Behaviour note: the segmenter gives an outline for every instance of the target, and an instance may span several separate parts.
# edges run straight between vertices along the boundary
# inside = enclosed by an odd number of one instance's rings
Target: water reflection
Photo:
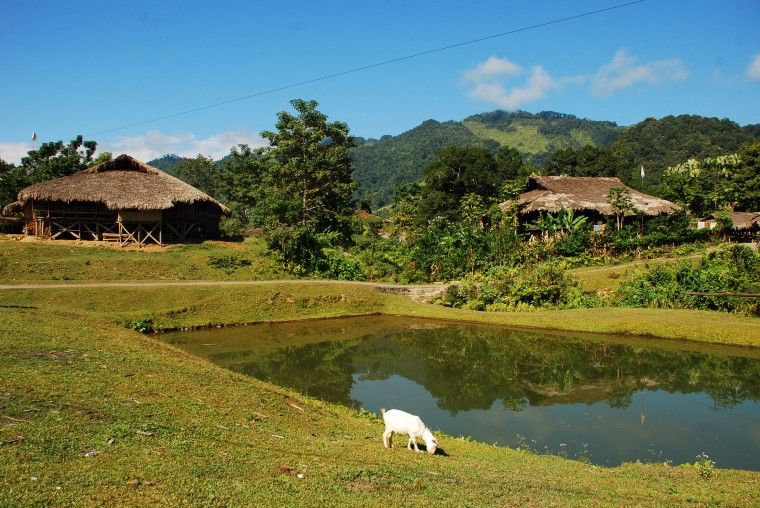
[[[477,439],[579,456],[590,446],[592,462],[615,463],[626,460],[691,460],[698,452],[734,446],[720,466],[760,468],[756,457],[760,440],[757,400],[760,396],[760,362],[753,351],[728,348],[689,349],[697,346],[670,342],[655,343],[628,339],[573,336],[531,332],[502,328],[384,317],[377,317],[167,334],[166,339],[228,368],[333,402],[375,410],[381,405],[410,408],[448,433],[470,435]]]

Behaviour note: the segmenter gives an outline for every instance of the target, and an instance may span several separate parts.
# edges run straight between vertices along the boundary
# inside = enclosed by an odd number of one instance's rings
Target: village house
[[[735,211],[730,213],[729,217],[732,223],[731,233],[731,237],[738,240],[745,240],[750,241],[760,236],[760,212],[737,212]],[[698,220],[697,225],[697,229],[714,229],[719,226],[719,221],[715,215],[709,215]]]
[[[71,175],[35,184],[20,190],[17,201],[3,209],[4,214],[22,212],[24,216],[24,233],[42,238],[113,241],[123,246],[130,244],[145,245],[151,243],[161,245],[168,242],[183,242],[189,239],[214,237],[218,235],[220,217],[230,212],[224,205],[192,186],[156,168],[152,167],[124,154],[114,159]]]
[[[615,212],[607,197],[612,188],[623,188],[629,191],[634,211],[624,214],[628,216],[640,215],[648,217],[671,214],[681,209],[678,205],[666,200],[642,193],[624,184],[619,178],[612,177],[533,176],[529,178],[526,192],[517,197],[516,202],[519,208],[520,222],[525,223],[535,219],[540,214],[545,212],[557,213],[561,210],[571,210],[578,214],[586,216],[596,231],[600,231],[609,217],[615,217]],[[512,201],[501,203],[503,209],[511,205]]]

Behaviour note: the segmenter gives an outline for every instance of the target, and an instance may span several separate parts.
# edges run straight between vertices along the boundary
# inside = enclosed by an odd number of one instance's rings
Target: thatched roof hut
[[[632,204],[638,210],[645,215],[653,216],[673,213],[680,210],[679,206],[669,201],[642,193],[624,184],[618,177],[580,177],[558,176],[534,176],[529,178],[528,191],[520,195],[517,199],[521,215],[527,215],[536,212],[549,212],[556,213],[563,209],[579,212],[589,212],[603,216],[611,216],[616,214],[606,198],[611,188],[625,188],[630,192]]]
[[[188,237],[208,237],[217,235],[220,216],[229,212],[228,208],[196,188],[162,171],[124,154],[114,159],[71,175],[35,184],[21,190],[17,196],[25,215],[27,233],[54,239],[64,237],[119,241],[123,246],[127,243],[162,243],[166,240],[176,239],[183,241]]]
[[[733,229],[741,231],[742,230],[750,230],[759,226],[760,226],[760,212],[731,212],[731,220],[733,225]]]
[[[2,215],[6,217],[10,217],[18,215],[23,212],[23,202],[19,201],[15,201],[3,207],[2,211]]]
[[[18,199],[22,204],[30,200],[43,201],[99,203],[111,210],[167,210],[178,204],[206,203],[216,208],[222,213],[228,213],[230,209],[196,188],[158,169],[143,163],[123,153],[114,159],[71,175],[35,184],[21,190],[18,195]]]

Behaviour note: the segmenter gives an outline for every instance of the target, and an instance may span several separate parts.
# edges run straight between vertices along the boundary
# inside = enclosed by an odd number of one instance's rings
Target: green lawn
[[[646,344],[650,336],[749,346],[760,352],[760,320],[704,311],[608,308],[516,313],[483,313],[415,303],[401,296],[378,292],[370,285],[299,280],[242,286],[59,288],[0,290],[0,506],[59,505],[201,505],[205,506],[364,505],[709,505],[738,506],[754,504],[760,481],[760,473],[718,469],[704,479],[694,467],[636,463],[608,468],[443,436],[441,446],[448,456],[417,455],[402,449],[387,451],[381,447],[382,425],[376,418],[317,400],[225,370],[126,327],[138,320],[152,320],[156,328],[175,328],[383,313],[577,331],[625,333]],[[70,244],[51,245],[1,240],[3,282],[51,281],[70,270],[77,280],[147,279],[161,274],[168,279],[276,278],[281,276],[270,259],[258,255],[264,246],[256,241],[230,245],[214,242],[166,249],[123,251]],[[226,256],[232,251],[251,258],[252,265],[227,274],[207,265],[210,256]]]
[[[382,424],[378,420],[338,406],[327,404],[211,365],[152,338],[122,328],[87,313],[67,311],[54,315],[45,309],[0,308],[0,501],[5,506],[50,505],[254,505],[516,505],[753,505],[760,473],[716,469],[710,478],[702,478],[696,468],[633,463],[612,469],[442,436],[441,445],[447,456],[415,454],[404,449],[385,451],[381,445]],[[305,311],[300,299],[289,303],[287,298],[277,306],[279,319],[311,313],[326,315],[355,303],[349,298]],[[321,294],[357,298],[358,294],[326,291]]]
[[[64,241],[39,241],[34,238],[17,235],[0,235],[0,281],[7,283],[78,280],[247,280],[289,278],[270,255],[262,239],[249,238],[242,242],[207,241],[199,244],[173,245],[162,247],[152,246],[142,249],[133,247],[121,249],[112,244],[94,245],[90,242]],[[243,265],[231,270],[212,266],[213,260],[233,256]]]

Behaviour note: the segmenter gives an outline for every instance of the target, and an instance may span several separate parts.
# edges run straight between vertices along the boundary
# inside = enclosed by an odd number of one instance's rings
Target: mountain
[[[641,163],[645,166],[647,177],[647,188],[652,191],[659,182],[660,175],[667,167],[679,164],[691,158],[699,159],[736,152],[741,145],[760,137],[760,124],[743,126],[727,119],[709,118],[696,115],[666,116],[660,119],[648,118],[623,130],[609,146],[610,150],[622,155],[629,168],[619,168],[629,174],[619,174],[625,181],[638,180]],[[631,172],[636,178],[631,178]]]
[[[648,118],[630,127],[621,127],[613,122],[582,119],[573,115],[551,112],[538,113],[494,111],[471,116],[461,121],[438,122],[432,119],[398,136],[385,136],[379,140],[367,140],[351,150],[354,175],[362,192],[370,192],[375,206],[381,206],[391,201],[393,190],[402,184],[421,180],[427,167],[437,150],[445,146],[479,144],[495,151],[505,145],[517,148],[530,163],[542,168],[556,150],[568,148],[577,150],[587,145],[609,149],[624,163],[613,171],[626,182],[651,192],[656,192],[660,175],[667,167],[687,160],[735,152],[743,144],[760,137],[760,124],[742,126],[730,120],[690,115],[668,116],[660,119]],[[640,164],[645,164],[647,176],[645,182],[640,182]]]
[[[161,157],[152,160],[146,163],[149,165],[156,168],[171,174],[173,173],[173,168],[183,160],[187,159],[186,158],[173,154],[168,154]]]
[[[372,193],[374,205],[383,205],[391,200],[393,191],[401,184],[418,181],[423,177],[425,169],[439,149],[451,145],[482,145],[495,152],[502,144],[516,148],[530,161],[540,166],[559,148],[571,148],[578,149],[588,144],[603,147],[610,143],[621,129],[613,122],[581,119],[571,115],[552,112],[537,113],[495,111],[471,116],[460,122],[456,121],[439,122],[434,120],[427,120],[418,126],[397,136],[384,136],[379,140],[367,140],[351,150],[354,177],[359,184],[361,191]]]

